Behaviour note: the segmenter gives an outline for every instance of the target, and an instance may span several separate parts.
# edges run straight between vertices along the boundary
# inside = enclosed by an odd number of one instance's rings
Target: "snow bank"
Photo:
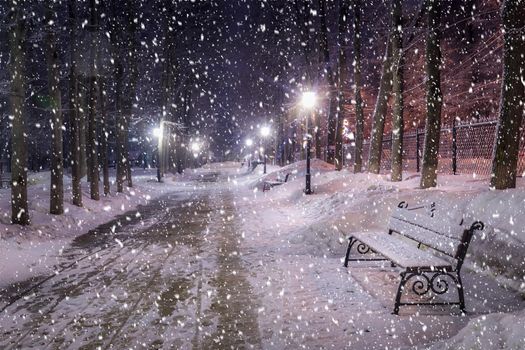
[[[465,271],[464,278],[473,286],[468,291],[468,302],[472,310],[479,312],[513,311],[520,308],[514,301],[515,308],[488,308],[488,304],[503,304],[504,295],[512,295],[519,300],[515,293],[500,288],[509,285],[525,294],[524,272],[525,268],[525,179],[519,179],[517,189],[504,191],[489,191],[488,179],[462,175],[440,175],[438,188],[419,190],[420,174],[404,174],[404,180],[396,183],[390,182],[387,175],[353,174],[347,170],[336,172],[331,165],[316,160],[312,164],[312,179],[314,195],[304,196],[304,162],[273,170],[266,175],[236,173],[236,194],[245,236],[250,249],[263,252],[263,257],[283,263],[288,255],[300,267],[306,266],[307,262],[321,260],[323,267],[335,258],[343,259],[349,233],[357,231],[385,231],[390,213],[400,201],[416,204],[433,202],[437,204],[436,215],[447,216],[452,222],[479,220],[486,224],[486,230],[475,235],[466,264],[467,268],[476,272]],[[489,314],[471,320],[467,327],[451,340],[435,344],[431,349],[522,349],[525,343],[523,332],[524,326],[525,310],[517,313],[501,314]],[[444,315],[442,321],[453,326],[446,331],[446,337],[455,334],[472,317],[469,313],[466,318],[453,320],[454,316]],[[263,193],[261,185],[263,181],[284,177],[287,172],[291,174],[288,182]],[[338,282],[327,281],[326,293],[332,296]],[[266,269],[263,274],[270,281],[278,280],[272,269]],[[329,272],[319,273],[320,280],[330,279]],[[495,281],[493,287],[486,286],[487,280]],[[402,319],[403,327],[407,324],[410,320]],[[367,271],[366,278],[372,278]]]
[[[439,215],[448,216],[451,221],[459,221],[462,217],[468,222],[479,220],[485,223],[486,229],[474,237],[467,263],[470,267],[494,276],[522,293],[525,293],[525,192],[523,179],[519,179],[518,189],[503,191],[489,191],[487,179],[461,175],[440,175],[438,179],[439,183],[437,188],[424,190],[419,189],[419,174],[405,174],[404,181],[395,183],[390,181],[388,175],[360,174],[352,174],[347,169],[339,172],[333,171],[333,166],[315,159],[312,163],[312,181],[315,194],[311,196],[304,196],[304,162],[298,162],[271,172],[258,178],[252,178],[248,184],[254,193],[253,200],[265,201],[269,200],[283,206],[283,210],[300,217],[305,224],[295,230],[290,242],[297,242],[298,250],[307,253],[336,256],[342,256],[349,233],[356,231],[385,231],[390,213],[401,200],[413,204],[436,202]],[[283,177],[287,173],[291,174],[288,183],[279,186],[264,194],[260,193],[263,181]]]
[[[43,273],[47,273],[52,270],[58,259],[60,252],[73,238],[90,230],[124,213],[135,209],[139,206],[174,189],[176,184],[171,178],[165,178],[165,182],[161,184],[156,181],[156,169],[145,170],[134,169],[134,187],[127,189],[125,193],[115,193],[115,184],[111,184],[112,193],[107,197],[102,196],[99,201],[91,200],[89,196],[89,185],[84,181],[82,185],[83,199],[83,208],[73,206],[70,196],[71,190],[71,179],[66,175],[64,179],[65,191],[65,215],[49,215],[49,194],[50,172],[45,172],[30,174],[28,192],[31,225],[24,227],[10,224],[10,189],[0,189],[0,287]]]
[[[430,347],[425,347],[425,349],[434,350],[484,350],[523,349],[525,345],[525,309],[520,312],[515,314],[509,314],[499,313],[480,316],[470,321],[467,326],[460,331],[457,335],[450,339],[434,344]]]

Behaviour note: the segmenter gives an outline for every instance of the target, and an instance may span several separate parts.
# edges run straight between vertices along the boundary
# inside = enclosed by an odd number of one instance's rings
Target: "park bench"
[[[465,314],[464,288],[460,273],[471,239],[475,231],[483,230],[484,225],[481,221],[476,221],[467,226],[463,219],[457,223],[451,223],[449,219],[435,217],[435,204],[428,211],[417,210],[425,207],[409,208],[406,202],[401,202],[393,212],[389,220],[388,231],[383,233],[355,232],[350,236],[345,259],[344,266],[348,267],[348,261],[372,261],[385,260],[390,261],[392,266],[401,267],[400,280],[396,295],[393,313],[398,314],[400,306],[407,305],[459,305],[461,311]],[[457,287],[458,301],[445,302],[433,301],[437,295],[445,294],[449,289],[449,281]],[[401,299],[406,286],[420,298],[428,293],[434,293],[429,301],[403,302]],[[359,257],[351,257],[352,252],[360,254]],[[406,284],[412,280],[411,286]]]
[[[251,160],[250,167],[250,172],[253,172],[259,164],[263,164],[263,162],[258,160],[253,160],[252,162]]]
[[[287,182],[289,178],[290,174],[291,173],[286,173],[284,179],[279,177],[274,181],[264,181],[263,186],[263,192],[268,191],[272,188],[283,184]]]

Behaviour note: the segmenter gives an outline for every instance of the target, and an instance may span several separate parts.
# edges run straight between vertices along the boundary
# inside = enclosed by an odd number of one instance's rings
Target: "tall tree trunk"
[[[376,101],[373,117],[373,124],[371,133],[369,157],[368,162],[368,171],[377,175],[380,171],[384,127],[387,110],[388,99],[389,99],[392,88],[392,73],[391,69],[392,63],[392,48],[390,34],[386,44],[386,52],[384,57],[379,89]]]
[[[294,0],[294,4],[296,9],[297,21],[299,28],[301,44],[302,49],[306,67],[306,78],[309,85],[312,81],[312,64],[310,54],[311,56],[310,33],[310,27],[311,23],[310,18],[310,10],[308,6],[308,2],[303,0]]]
[[[84,75],[77,75],[78,87],[78,100],[77,98],[78,106],[79,134],[80,165],[80,177],[88,176],[88,165],[89,161],[88,158],[90,154],[87,148],[87,118],[88,104],[87,97],[88,91],[86,85],[86,79]]]
[[[311,33],[315,33],[316,29],[314,26],[314,22],[311,17],[312,7],[313,0],[294,0],[297,16],[297,21],[300,26],[301,45],[306,67],[306,72],[307,88],[312,90],[314,77],[320,75],[318,69],[315,73],[312,56],[315,57],[315,53],[317,52],[317,45],[311,43]],[[316,158],[321,159],[321,147],[322,145],[320,132],[321,122],[321,113],[315,119],[316,131],[314,135],[315,140],[315,154]],[[302,136],[295,132],[294,136],[289,159],[291,163],[295,158],[295,151],[296,137]],[[319,55],[319,63],[323,64],[323,58]],[[304,150],[301,149],[301,155]],[[306,118],[310,116],[302,116]],[[302,144],[301,140],[298,144]]]
[[[97,15],[96,0],[90,0],[89,4],[90,8],[90,28],[91,36],[89,84],[89,105],[88,136],[87,140],[89,144],[90,158],[89,170],[90,178],[90,191],[91,199],[96,200],[100,200],[99,187],[99,170],[98,153],[97,130],[97,88],[97,60],[98,40],[97,36],[98,30],[98,22]]]
[[[102,166],[103,180],[103,185],[104,195],[107,196],[110,194],[109,165],[108,154],[108,137],[109,133],[108,126],[108,117],[106,111],[106,84],[104,79],[99,77],[99,96],[100,114],[101,134],[99,138],[100,142],[100,158],[101,156],[100,162]]]
[[[392,50],[393,62],[392,66],[394,103],[392,121],[392,140],[391,181],[402,181],[402,166],[404,121],[403,116],[404,107],[403,94],[404,80],[403,71],[404,57],[402,45],[402,0],[392,0]]]
[[[466,27],[464,30],[464,36],[461,41],[462,49],[460,52],[471,57],[476,56],[478,48],[476,44],[476,40],[478,36],[477,31],[476,19],[475,18],[477,6],[479,5],[478,0],[466,0],[462,8],[466,21],[467,19]],[[480,66],[480,62],[475,59],[470,65],[470,79],[469,94],[473,97],[468,99],[470,100],[467,112],[470,117],[479,118],[484,108],[484,102],[478,98],[486,88],[481,85],[476,89],[474,89],[480,80],[480,74],[479,70]]]
[[[11,80],[10,109],[10,114],[12,118],[11,141],[12,145],[11,160],[12,183],[11,192],[11,201],[12,211],[11,220],[13,224],[28,225],[30,221],[28,209],[27,192],[27,145],[25,131],[25,110],[24,106],[25,92],[25,48],[26,22],[22,11],[22,5],[18,4],[18,1],[10,0],[11,5],[10,22],[12,26],[10,33],[10,50],[11,56],[10,60]]]
[[[168,107],[172,84],[172,74],[171,70],[172,66],[171,57],[172,31],[169,30],[171,18],[167,15],[164,30],[164,35],[166,39],[164,43],[164,60],[161,81],[161,92],[160,96],[161,112],[161,117],[159,122],[159,126],[161,131],[158,142],[158,180],[161,180],[168,168],[168,162],[166,162],[166,155],[168,151],[166,148],[166,127],[165,122],[168,117]],[[187,102],[186,98],[183,99],[183,109],[184,113],[186,110],[185,106]],[[172,7],[169,7],[169,12],[171,15]]]
[[[129,76],[129,82],[128,86],[129,90],[127,94],[125,117],[125,145],[126,169],[127,187],[133,187],[131,170],[132,162],[130,159],[129,148],[129,131],[133,115],[134,108],[134,104],[136,100],[136,88],[138,77],[137,56],[138,52],[138,48],[136,36],[137,28],[137,23],[135,23],[136,10],[134,5],[134,1],[128,1],[127,32],[128,30],[128,53],[126,56],[128,60]]]
[[[117,150],[116,171],[116,176],[117,192],[122,193],[124,190],[124,181],[126,177],[126,173],[125,142],[125,133],[124,135],[125,123],[122,106],[123,104],[123,71],[120,57],[115,58],[115,75],[116,85],[115,92],[116,114],[116,146]],[[118,52],[116,56],[120,56]]]
[[[355,143],[354,166],[354,173],[358,173],[362,172],[363,158],[364,125],[363,99],[361,93],[362,82],[361,69],[361,17],[360,0],[353,0],[354,14],[353,28],[354,32],[353,40],[354,52],[354,73],[355,95],[355,116],[356,120],[355,133]]]
[[[427,83],[427,110],[423,159],[421,181],[421,188],[435,187],[437,183],[438,156],[440,137],[440,132],[442,101],[440,70],[441,61],[440,38],[440,25],[441,9],[439,0],[427,0],[428,23],[427,34],[426,57]]]
[[[344,160],[343,143],[344,107],[347,101],[346,102],[344,91],[349,84],[348,78],[349,74],[347,64],[347,58],[346,54],[347,46],[348,19],[349,11],[348,4],[346,0],[339,0],[339,18],[338,39],[339,53],[338,66],[339,70],[338,77],[338,105],[336,122],[337,122],[335,141],[335,160],[336,170],[342,170]]]
[[[55,31],[56,29],[54,24],[57,23],[56,13],[53,10],[53,2],[48,0],[46,4],[45,24],[46,28],[45,40],[46,44],[46,54],[48,77],[48,88],[50,97],[52,102],[51,105],[52,118],[51,122],[52,136],[51,169],[50,200],[50,213],[57,215],[63,214],[64,210],[63,199],[64,194],[63,185],[63,142],[62,129],[63,125],[62,120],[62,110],[59,71],[59,67],[58,54],[56,46]]]
[[[71,128],[71,141],[70,143],[72,148],[71,155],[72,179],[72,190],[73,204],[80,207],[82,206],[81,176],[81,163],[80,138],[81,130],[79,118],[79,110],[78,81],[76,60],[77,56],[77,36],[76,31],[77,27],[76,12],[76,0],[69,0],[68,4],[68,8],[70,23],[70,62],[69,85],[69,108],[70,112],[69,116]]]
[[[502,15],[504,30],[504,64],[499,119],[495,146],[494,150],[491,181],[491,188],[500,189],[515,188],[518,157],[519,153],[520,131],[524,113],[525,86],[523,82],[525,81],[525,42],[523,31],[525,24],[525,0],[505,0],[502,6]]]
[[[82,174],[85,174],[88,183],[91,183],[92,167],[92,154],[91,123],[90,119],[91,117],[91,77],[84,75],[82,78],[82,100],[83,105],[82,109],[83,135],[84,137],[82,141],[83,145],[85,161],[85,172]],[[90,192],[91,194],[91,187]]]
[[[329,105],[328,116],[327,139],[327,162],[333,164],[334,164],[335,160],[333,147],[335,146],[335,141],[337,122],[336,116],[337,110],[337,99],[338,95],[333,72],[330,63],[330,55],[328,41],[326,11],[326,0],[319,0],[319,13],[321,29],[320,32],[321,36],[320,40],[320,44],[322,59],[322,75],[325,75],[329,91]],[[317,148],[321,148],[316,144],[316,155],[317,153]],[[320,132],[319,127],[316,133]],[[320,118],[315,118],[317,122]]]

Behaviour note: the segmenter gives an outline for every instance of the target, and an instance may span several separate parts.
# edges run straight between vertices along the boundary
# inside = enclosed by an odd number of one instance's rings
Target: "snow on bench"
[[[409,208],[405,202],[401,202],[391,215],[387,232],[381,233],[355,232],[350,236],[344,264],[348,268],[348,261],[366,261],[389,260],[393,266],[397,266],[403,269],[400,274],[401,278],[398,288],[393,313],[398,314],[400,305],[459,305],[462,312],[465,313],[465,308],[463,288],[460,272],[471,238],[476,230],[481,230],[485,227],[481,221],[474,222],[469,226],[465,225],[463,220],[455,222],[448,218],[434,216],[435,204],[431,203],[430,210],[424,211],[416,209],[430,208],[426,207]],[[415,280],[412,284],[412,291],[420,296],[431,292],[435,294],[443,294],[447,292],[449,285],[447,279],[452,281],[457,287],[458,295],[458,302],[401,302],[401,298],[408,280]],[[362,255],[372,253],[373,257],[350,258],[354,247],[356,252]]]
[[[286,173],[284,179],[277,178],[275,181],[264,181],[263,186],[263,192],[268,191],[273,187],[281,185],[287,182],[289,178],[290,174],[291,173]]]

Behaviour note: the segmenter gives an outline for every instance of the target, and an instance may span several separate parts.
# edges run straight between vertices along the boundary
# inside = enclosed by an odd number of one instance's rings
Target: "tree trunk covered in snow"
[[[99,98],[100,112],[101,134],[99,138],[100,146],[100,162],[102,166],[104,195],[107,196],[110,194],[109,165],[108,152],[108,117],[106,111],[106,84],[104,79],[99,77]]]
[[[338,69],[338,94],[337,125],[335,139],[335,160],[336,170],[341,170],[343,166],[343,133],[344,111],[344,107],[346,103],[344,91],[349,84],[348,80],[349,76],[346,53],[347,47],[348,18],[349,12],[347,0],[339,0],[339,18],[338,41],[339,50]]]
[[[98,70],[96,60],[97,62],[98,48],[98,39],[97,35],[98,31],[98,26],[96,2],[95,0],[90,0],[89,4],[90,8],[90,24],[89,28],[91,35],[90,60],[89,92],[88,96],[89,100],[89,104],[88,108],[89,112],[88,127],[88,134],[87,141],[89,145],[88,149],[90,153],[88,170],[90,175],[90,194],[92,200],[100,200],[99,187],[99,170],[98,153],[97,130],[97,106],[98,84],[97,80]]]
[[[326,0],[319,0],[320,33],[321,34],[320,43],[320,53],[322,56],[322,63],[321,67],[322,71],[322,75],[325,75],[329,93],[329,107],[328,114],[327,137],[327,162],[334,164],[335,160],[333,148],[335,145],[335,139],[337,123],[336,117],[337,109],[337,88],[335,85],[334,75],[330,63],[330,55],[328,43],[328,36],[326,12]],[[320,145],[316,144],[316,157],[320,158]],[[319,118],[316,118],[317,129],[316,134],[319,134]]]
[[[390,34],[386,44],[386,52],[384,57],[379,90],[376,101],[373,117],[373,124],[371,133],[370,146],[368,165],[368,171],[372,173],[379,174],[380,169],[382,150],[382,146],[384,127],[387,110],[387,104],[392,88],[392,73],[391,69],[392,65],[392,48]]]
[[[48,0],[46,4],[45,24],[46,32],[45,37],[46,55],[48,78],[48,87],[51,103],[51,109],[52,117],[51,121],[52,137],[51,160],[50,208],[50,213],[57,215],[63,214],[64,210],[63,199],[64,194],[63,185],[63,160],[62,111],[59,64],[55,33],[57,20],[56,14],[53,10],[53,2]]]
[[[362,170],[364,133],[364,122],[363,101],[361,93],[362,80],[361,71],[361,19],[360,0],[353,0],[354,14],[354,19],[353,23],[354,35],[353,39],[354,53],[354,73],[355,95],[355,117],[356,121],[355,132],[355,143],[354,166],[354,173],[360,173]]]
[[[25,94],[25,61],[26,21],[22,12],[22,5],[18,4],[16,0],[11,0],[10,25],[10,60],[11,80],[10,103],[10,115],[12,119],[11,140],[12,145],[11,160],[12,183],[11,194],[11,199],[12,213],[11,220],[13,224],[28,225],[30,221],[28,210],[27,193],[27,149],[25,129],[25,110],[24,106]]]
[[[499,119],[495,146],[494,150],[491,183],[491,187],[498,189],[514,188],[516,184],[517,165],[519,153],[520,131],[524,114],[525,98],[525,40],[523,30],[525,26],[525,0],[505,0],[502,6],[502,15],[504,31],[504,64]]]
[[[81,175],[80,137],[79,108],[78,83],[77,66],[76,62],[77,56],[77,37],[76,4],[76,0],[69,0],[68,4],[68,8],[70,24],[70,39],[69,37],[70,53],[69,92],[69,116],[71,128],[71,140],[70,144],[72,148],[71,155],[72,179],[72,190],[73,204],[80,207],[82,206]]]
[[[438,153],[439,149],[442,100],[440,72],[441,59],[440,38],[440,25],[441,9],[439,0],[427,0],[428,25],[427,32],[426,55],[427,87],[427,101],[426,106],[427,110],[423,159],[421,181],[420,185],[422,189],[437,186]]]
[[[403,143],[403,134],[404,124],[403,113],[404,109],[403,94],[403,81],[404,77],[403,72],[404,57],[402,45],[402,0],[392,0],[392,49],[393,63],[392,67],[393,85],[392,87],[394,99],[392,122],[392,143],[391,176],[392,181],[402,181],[402,165]]]

